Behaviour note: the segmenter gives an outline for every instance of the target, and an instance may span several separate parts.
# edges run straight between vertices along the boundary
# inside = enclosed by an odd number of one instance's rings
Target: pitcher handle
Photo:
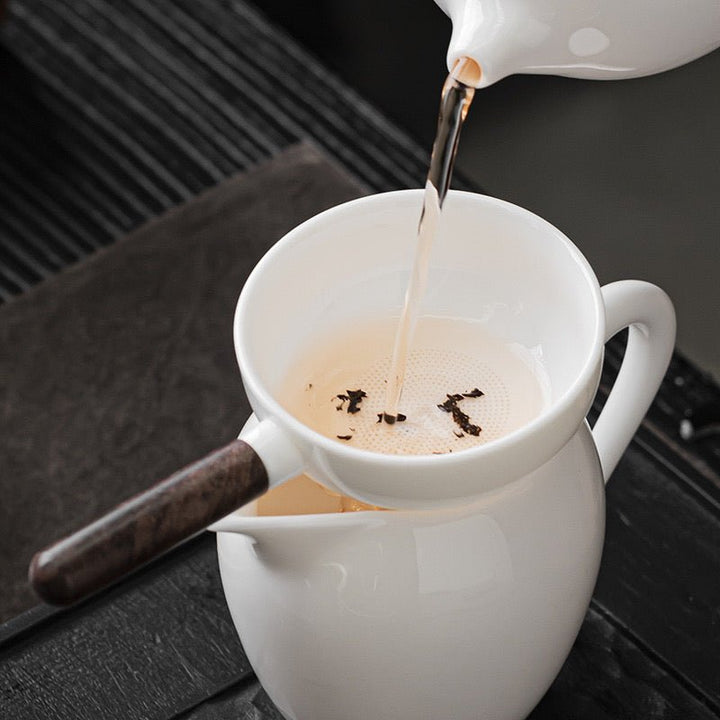
[[[607,482],[647,411],[663,379],[674,348],[676,325],[674,308],[667,294],[655,285],[643,281],[627,280],[611,283],[601,288],[606,311],[606,342],[619,331],[628,326],[629,334],[625,354],[619,373],[603,409],[593,429],[593,435],[598,452],[604,477]]]

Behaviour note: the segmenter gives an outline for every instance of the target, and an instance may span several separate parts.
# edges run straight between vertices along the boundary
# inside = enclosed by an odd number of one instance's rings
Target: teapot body
[[[694,0],[687,2],[672,0],[536,0],[435,0],[453,22],[453,29],[448,54],[448,68],[461,56],[471,56],[483,70],[479,87],[485,87],[513,73],[549,74],[595,79],[616,79],[644,76],[679,66],[709,52],[720,45],[720,0]]]
[[[233,518],[234,532],[218,532],[218,555],[225,596],[245,651],[262,685],[286,718],[293,720],[356,720],[381,717],[394,720],[426,718],[524,718],[547,690],[568,654],[585,615],[597,576],[604,534],[604,482],[592,435],[585,422],[562,450],[546,464],[517,481],[490,492],[473,504],[432,511],[389,511]]]

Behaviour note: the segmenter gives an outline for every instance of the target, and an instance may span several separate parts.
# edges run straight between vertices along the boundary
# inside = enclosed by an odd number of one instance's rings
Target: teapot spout
[[[447,54],[448,69],[453,68],[459,59],[465,57],[471,58],[480,66],[481,74],[474,87],[481,88],[486,87],[519,70],[518,58],[522,55],[525,47],[540,44],[549,32],[546,24],[533,20],[532,15],[520,11],[525,7],[523,2],[504,3],[500,0],[435,0],[452,21],[452,32]]]

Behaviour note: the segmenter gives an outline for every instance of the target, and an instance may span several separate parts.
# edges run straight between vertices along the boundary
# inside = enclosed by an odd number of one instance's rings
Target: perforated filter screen
[[[301,421],[326,436],[359,448],[386,454],[426,454],[455,452],[497,439],[522,426],[540,413],[547,402],[538,364],[530,361],[531,353],[489,335],[480,324],[457,319],[423,318],[419,323],[408,361],[405,381],[399,409],[406,419],[393,425],[378,421],[384,405],[395,321],[387,319],[338,333],[314,344],[289,374],[283,391],[284,405]],[[366,394],[358,401],[350,402],[358,390]],[[443,409],[449,395],[458,397]],[[476,436],[470,426],[478,426],[480,430]],[[452,404],[460,412],[452,413]]]

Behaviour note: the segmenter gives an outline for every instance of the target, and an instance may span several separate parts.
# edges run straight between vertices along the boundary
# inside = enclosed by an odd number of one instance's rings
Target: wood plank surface
[[[666,658],[673,668],[704,691],[716,709],[720,707],[720,522],[710,508],[687,493],[667,476],[667,465],[663,458],[644,452],[626,453],[607,489],[607,523],[605,547],[595,598],[660,657]]]
[[[670,718],[718,718],[717,708],[710,707],[702,694],[659,664],[650,652],[636,644],[622,629],[617,627],[592,607],[582,627],[571,654],[555,682],[533,713],[528,717],[532,720],[574,719],[593,720],[664,720]]]
[[[279,720],[284,720],[262,689],[255,678],[248,680],[242,680],[224,691],[176,716],[172,720],[259,720],[266,717],[275,717]],[[265,701],[262,706],[257,705],[257,697]]]
[[[674,676],[700,695],[715,713],[720,713],[720,593],[720,467],[717,463],[720,438],[717,434],[689,440],[680,436],[680,424],[692,408],[720,402],[720,392],[715,384],[681,357],[675,355],[653,404],[608,485],[606,538],[599,578],[594,595],[594,605],[628,633]],[[594,420],[610,389],[624,354],[624,337],[609,342],[602,382],[592,414]]]
[[[719,716],[691,688],[687,688],[672,675],[657,665],[651,657],[598,612],[590,609],[570,656],[553,685],[527,720],[637,720],[665,720],[669,718],[683,718],[689,720],[710,720]],[[181,716],[188,720],[229,720],[255,717],[250,710],[256,709],[263,720],[284,720],[264,691],[256,685],[239,684]]]
[[[51,617],[34,630],[22,632],[0,643],[0,718],[58,720],[152,718],[169,718],[224,690],[252,673],[229,617],[217,570],[214,535],[206,533],[161,561],[161,569],[155,563],[121,585],[70,612]]]
[[[0,301],[20,292],[125,234],[161,212],[308,136],[369,187],[379,191],[423,184],[428,155],[358,95],[348,88],[246,3],[207,2],[200,8],[189,0],[173,1],[72,0],[61,7],[48,0],[20,0],[11,4],[0,47],[0,77],[6,90],[0,121],[0,182],[3,188],[0,218]]]

